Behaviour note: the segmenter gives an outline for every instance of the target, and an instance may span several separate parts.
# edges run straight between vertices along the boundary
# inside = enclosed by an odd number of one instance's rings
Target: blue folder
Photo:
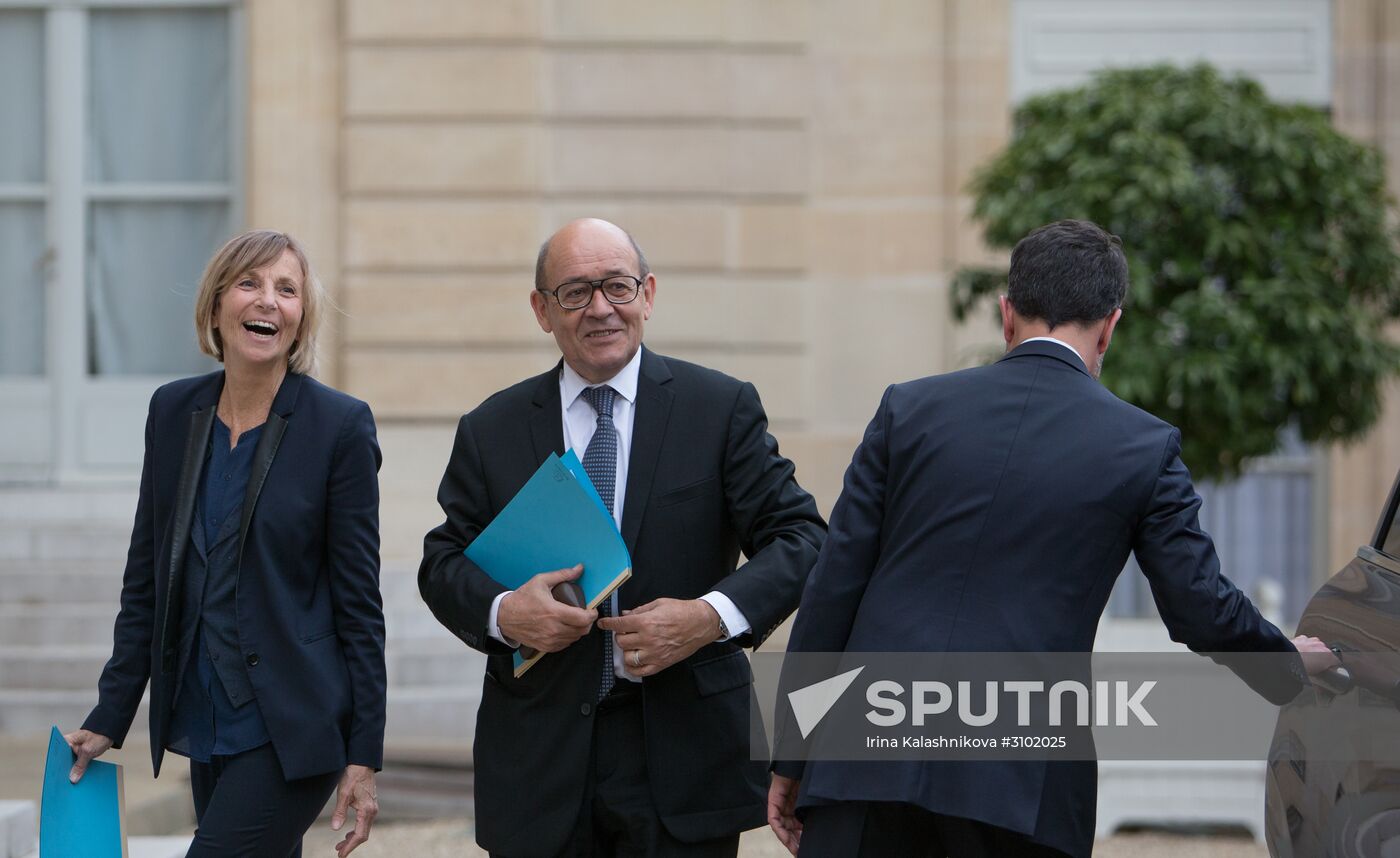
[[[559,459],[577,479],[579,483],[596,503],[601,511],[611,520],[613,519],[612,513],[604,503],[591,480],[584,469],[581,462],[571,448]]]
[[[95,760],[90,762],[79,784],[70,784],[69,777],[75,755],[55,725],[51,732],[43,782],[40,821],[40,858],[124,858],[128,852],[123,823],[124,803],[121,766]]]
[[[553,453],[463,553],[497,582],[510,589],[519,589],[534,575],[583,564],[584,570],[579,582],[588,608],[595,608],[631,575],[631,557],[615,523],[571,450],[562,459]],[[519,677],[544,654],[525,659],[516,652],[514,674]]]

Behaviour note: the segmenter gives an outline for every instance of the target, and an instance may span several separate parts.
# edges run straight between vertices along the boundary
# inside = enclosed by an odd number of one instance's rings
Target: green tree
[[[1093,220],[1121,237],[1130,263],[1131,286],[1102,379],[1116,394],[1183,428],[1183,458],[1199,477],[1226,478],[1237,475],[1245,460],[1275,451],[1284,428],[1294,425],[1309,443],[1353,439],[1366,431],[1380,415],[1382,381],[1400,367],[1400,351],[1384,335],[1385,322],[1400,315],[1400,274],[1379,152],[1339,134],[1321,112],[1306,106],[1274,103],[1253,80],[1224,78],[1207,65],[1187,69],[1159,67],[1101,72],[1086,86],[1031,98],[1016,111],[1013,141],[974,177],[975,213],[990,246],[1008,248],[1036,226],[1067,217]],[[1007,272],[966,268],[954,278],[953,306],[960,319],[984,298],[1004,290]]]

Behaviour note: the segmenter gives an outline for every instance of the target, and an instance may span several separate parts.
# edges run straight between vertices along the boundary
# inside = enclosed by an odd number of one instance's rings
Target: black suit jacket
[[[350,763],[381,767],[385,712],[384,623],[379,589],[378,470],[381,459],[369,406],[303,375],[288,374],[280,387],[255,451],[241,522],[236,610],[241,644],[255,696],[286,778],[291,779],[335,771]],[[182,578],[207,447],[224,376],[221,371],[164,385],[152,397],[148,415],[140,493],[115,629],[113,654],[99,680],[99,702],[82,726],[122,743],[150,678],[150,735],[154,769],[159,774],[177,680]]]
[[[1064,346],[1041,341],[1023,344],[992,365],[896,385],[887,390],[846,474],[842,496],[833,510],[830,535],[804,594],[789,646],[789,652],[1090,651],[1112,585],[1134,551],[1173,639],[1199,652],[1293,651],[1291,643],[1223,576],[1210,538],[1198,526],[1199,499],[1181,459],[1178,430],[1117,398],[1087,373],[1082,362]],[[812,762],[805,767],[779,764],[779,773],[803,776],[802,805],[839,800],[900,801],[1010,829],[1073,855],[1089,855],[1094,829],[1096,766],[1091,762]],[[1270,694],[1292,695],[1301,686],[1285,675]]]
[[[714,589],[728,596],[751,623],[752,633],[710,646],[643,682],[647,764],[652,792],[663,823],[675,837],[689,841],[718,837],[763,824],[767,766],[750,760],[748,711],[753,675],[740,645],[758,646],[795,607],[826,530],[811,497],[796,484],[793,465],[779,454],[754,387],[717,372],[643,350],[621,529],[633,561],[633,577],[619,589],[620,608],[627,609],[664,597],[690,600]],[[474,744],[476,821],[479,843],[494,854],[555,855],[577,821],[585,786],[602,657],[602,632],[596,629],[563,651],[547,655],[520,679],[514,678],[508,648],[486,635],[490,605],[503,588],[463,555],[463,550],[516,493],[550,453],[564,453],[559,382],[559,367],[495,394],[460,420],[452,454],[437,496],[447,520],[427,534],[419,581],[422,596],[441,622],[469,645],[489,654]],[[736,570],[740,550],[749,560]]]

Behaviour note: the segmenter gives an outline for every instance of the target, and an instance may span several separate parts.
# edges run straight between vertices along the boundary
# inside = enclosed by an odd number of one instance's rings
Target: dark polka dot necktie
[[[618,435],[613,419],[613,404],[616,393],[609,385],[584,389],[583,396],[596,413],[596,427],[582,461],[582,465],[610,514],[614,512],[618,447]],[[610,692],[615,683],[613,659],[613,633],[605,632],[603,636],[603,670],[598,696],[600,700]],[[599,616],[611,616],[611,597],[598,605]]]

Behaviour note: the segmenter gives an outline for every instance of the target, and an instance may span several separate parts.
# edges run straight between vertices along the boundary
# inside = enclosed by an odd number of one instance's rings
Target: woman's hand
[[[373,821],[378,811],[375,771],[370,767],[352,764],[347,766],[337,788],[338,797],[331,821],[332,831],[339,831],[345,822],[349,808],[354,807],[356,819],[354,827],[336,847],[339,858],[343,858],[368,839]]]
[[[65,740],[77,758],[70,771],[70,783],[77,784],[83,776],[90,761],[104,753],[113,746],[113,740],[103,735],[83,729],[64,735]]]

